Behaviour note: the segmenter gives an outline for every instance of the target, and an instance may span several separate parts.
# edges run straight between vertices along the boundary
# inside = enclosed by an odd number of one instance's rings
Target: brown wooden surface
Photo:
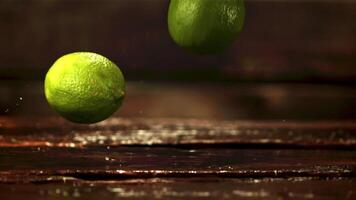
[[[63,199],[67,198],[100,199],[126,198],[131,199],[283,199],[355,199],[356,161],[356,117],[352,110],[356,96],[353,86],[317,85],[264,84],[260,85],[211,85],[147,83],[128,83],[128,95],[121,110],[108,120],[93,125],[80,125],[67,122],[50,110],[42,95],[42,84],[31,82],[3,82],[0,91],[4,97],[2,105],[4,109],[11,108],[0,115],[0,199]],[[259,104],[253,99],[263,99]]]
[[[356,176],[356,151],[315,150],[261,149],[226,149],[222,148],[212,149],[183,149],[155,147],[102,147],[80,148],[57,148],[53,147],[47,148],[4,148],[0,148],[0,180],[6,182],[21,182],[36,181],[37,176],[41,179],[56,176],[73,177],[83,179],[95,180],[106,179],[137,178],[166,177],[253,177],[257,178],[270,177],[296,177],[300,176],[317,177],[351,177]]]
[[[351,200],[356,198],[355,179],[349,179],[341,178],[320,180],[311,178],[298,178],[280,179],[276,178],[254,179],[229,179],[221,178],[217,179],[213,178],[169,179],[156,179],[134,179],[118,181],[97,181],[99,182],[74,180],[68,179],[64,182],[50,182],[38,184],[0,184],[0,198],[17,200],[28,199],[34,199],[38,200],[47,199],[143,199],[250,199],[346,199]]]
[[[156,119],[134,118],[112,118],[98,124],[90,125],[80,125],[69,123],[57,117],[49,118],[14,118],[0,117],[1,128],[0,145],[4,147],[20,147],[24,146],[33,147],[73,147],[96,146],[139,145],[154,145],[167,146],[171,145],[185,147],[220,146],[227,146],[237,148],[252,145],[256,148],[270,147],[281,148],[339,148],[343,149],[347,148],[352,149],[356,147],[356,123],[352,121],[320,121],[310,122],[290,121],[286,122],[276,121],[236,121],[177,119],[164,119],[160,118]]]

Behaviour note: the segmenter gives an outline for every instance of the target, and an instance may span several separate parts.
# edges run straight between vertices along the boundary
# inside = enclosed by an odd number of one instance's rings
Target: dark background
[[[65,54],[76,51],[93,51],[108,57],[120,67],[128,81],[127,96],[122,107],[115,115],[122,117],[152,117],[220,119],[289,120],[356,120],[356,0],[247,0],[245,27],[233,46],[220,55],[195,55],[180,48],[171,40],[167,28],[167,18],[169,0],[0,0],[0,115],[31,116],[58,116],[48,107],[43,92],[43,82],[46,72],[55,60]]]
[[[168,33],[166,19],[169,1],[165,0],[9,0],[0,0],[0,77],[8,79],[43,79],[45,73],[55,60],[64,54],[76,51],[93,51],[104,55],[116,62],[124,72],[127,80],[167,80],[214,81],[235,80],[239,81],[328,82],[355,82],[356,76],[356,0],[318,0],[246,1],[246,20],[244,30],[232,47],[221,55],[202,56],[194,55],[181,49],[173,43]]]

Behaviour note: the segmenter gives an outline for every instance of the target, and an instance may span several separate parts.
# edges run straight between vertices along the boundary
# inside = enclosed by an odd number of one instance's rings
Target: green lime
[[[125,93],[125,83],[123,75],[119,68],[110,60],[96,53],[84,52],[76,52],[64,56],[58,59],[47,72],[45,80],[45,96],[50,106],[63,117],[73,122],[82,123],[93,123],[101,121],[107,118],[115,112],[121,106]]]
[[[221,52],[229,46],[231,45],[234,40],[241,31],[243,27],[245,15],[244,0],[171,0],[170,2],[168,14],[168,29],[173,40],[180,46],[197,53],[217,53]]]

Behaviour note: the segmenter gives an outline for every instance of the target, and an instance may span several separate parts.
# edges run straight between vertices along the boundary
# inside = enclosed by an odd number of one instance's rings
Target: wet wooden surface
[[[100,123],[92,125],[80,125],[69,123],[57,117],[49,118],[32,118],[32,119],[16,117],[12,118],[0,117],[1,128],[0,145],[4,147],[74,147],[97,146],[138,145],[146,146],[150,145],[188,147],[196,147],[227,146],[235,148],[247,147],[251,145],[256,148],[272,147],[279,148],[316,148],[339,149],[354,149],[356,146],[356,123],[353,121],[319,121],[311,122],[289,121],[248,121],[246,120],[234,121],[187,119],[172,119],[158,118],[154,119],[136,118],[112,118]]]
[[[314,150],[266,149],[226,149],[222,148],[186,149],[180,149],[169,147],[109,147],[71,148],[57,148],[53,147],[45,148],[0,148],[1,161],[0,168],[1,181],[8,182],[35,182],[37,177],[41,180],[55,176],[71,177],[90,180],[136,178],[171,177],[228,177],[232,178],[251,177],[259,178],[268,177],[351,177],[356,176],[356,151]]]
[[[169,179],[156,179],[136,179],[117,181],[100,181],[94,182],[90,181],[70,180],[63,181],[59,183],[53,182],[37,184],[0,184],[0,197],[3,199],[85,199],[351,199],[356,199],[356,194],[355,187],[356,180],[341,178],[322,180],[310,178],[296,178],[282,179],[276,178],[254,179],[231,179],[221,178],[217,179],[213,178]]]
[[[128,95],[122,110],[109,119],[100,123],[89,125],[80,125],[67,122],[51,111],[42,96],[41,84],[32,82],[23,84],[18,83],[0,87],[0,92],[10,99],[1,105],[10,109],[0,115],[0,199],[116,199],[218,199],[356,199],[356,118],[353,110],[355,95],[353,86],[268,84],[256,85],[196,85],[128,83]],[[264,103],[254,101],[253,106],[249,101],[262,98]],[[238,101],[227,101],[234,98]],[[187,113],[191,113],[193,117],[189,117]]]

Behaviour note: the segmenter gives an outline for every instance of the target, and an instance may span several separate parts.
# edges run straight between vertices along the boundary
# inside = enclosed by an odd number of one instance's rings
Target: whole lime
[[[241,31],[243,27],[245,15],[245,9],[243,0],[171,0],[170,2],[168,14],[168,29],[173,40],[180,46],[197,53],[217,53],[221,52],[231,45],[234,40]]]
[[[65,55],[57,60],[47,72],[45,80],[45,96],[50,106],[63,117],[73,122],[82,123],[93,123],[101,121],[107,118],[115,112],[121,106],[125,93],[125,83],[123,75],[119,68],[110,60],[98,54],[89,52],[77,52]]]

